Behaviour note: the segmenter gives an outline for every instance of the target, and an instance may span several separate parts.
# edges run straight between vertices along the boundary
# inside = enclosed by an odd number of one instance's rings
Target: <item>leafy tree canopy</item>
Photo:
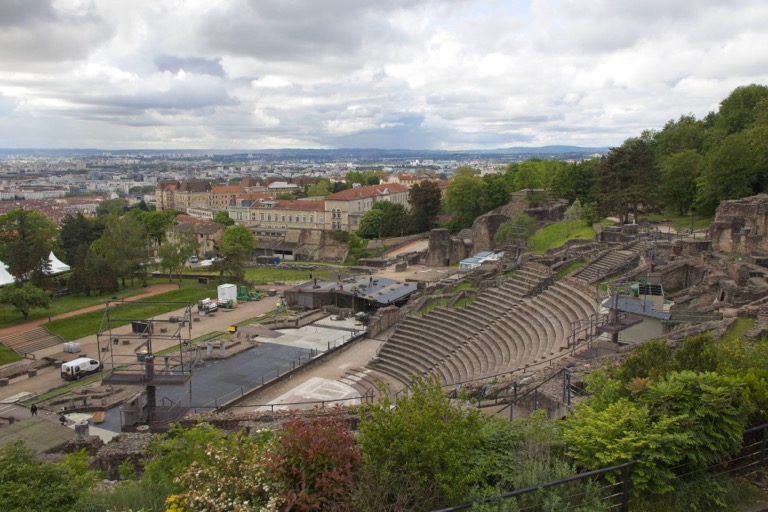
[[[45,291],[35,286],[29,282],[25,282],[19,286],[15,286],[7,285],[0,288],[0,304],[13,307],[16,312],[20,313],[25,321],[29,319],[29,314],[32,309],[44,309],[49,307],[50,303],[50,295]]]
[[[49,267],[49,255],[54,246],[58,229],[45,215],[37,211],[22,209],[11,210],[0,216],[0,258],[8,267],[8,272],[15,277],[17,285],[31,279],[35,284],[43,286],[48,281],[45,273]]]
[[[229,215],[227,211],[222,210],[217,212],[216,213],[212,221],[221,224],[225,226],[230,226],[235,224],[235,221]]]

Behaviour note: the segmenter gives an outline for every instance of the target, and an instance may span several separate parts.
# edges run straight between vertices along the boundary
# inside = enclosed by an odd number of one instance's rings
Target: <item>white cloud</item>
[[[0,138],[6,146],[63,147],[332,147],[349,146],[462,148],[552,144],[613,145],[683,114],[705,115],[738,85],[768,82],[768,36],[763,27],[768,5],[758,0],[688,2],[681,0],[534,0],[509,2],[502,0],[383,0],[378,2],[297,0],[290,2],[255,0],[148,0],[91,2],[84,0],[10,0],[0,3]]]

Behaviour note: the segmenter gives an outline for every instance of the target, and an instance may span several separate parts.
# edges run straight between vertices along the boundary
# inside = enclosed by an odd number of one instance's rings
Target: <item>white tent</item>
[[[72,268],[61,261],[55,256],[52,251],[49,256],[49,261],[50,267],[49,274],[56,274],[68,271]]]
[[[61,261],[51,252],[49,255],[49,260],[50,268],[46,274],[53,275],[68,271],[72,268]],[[15,282],[15,278],[7,271],[7,267],[4,263],[0,262],[0,286]]]
[[[7,284],[13,283],[15,280],[13,276],[6,270],[6,265],[0,262],[0,286]]]

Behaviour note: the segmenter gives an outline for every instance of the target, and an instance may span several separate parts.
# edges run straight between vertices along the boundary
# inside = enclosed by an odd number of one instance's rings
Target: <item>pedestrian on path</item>
[[[66,425],[67,420],[66,416],[62,413],[59,417],[60,424],[63,426]]]
[[[30,408],[31,416],[37,416],[38,410],[38,408],[36,404],[32,404],[32,405]]]

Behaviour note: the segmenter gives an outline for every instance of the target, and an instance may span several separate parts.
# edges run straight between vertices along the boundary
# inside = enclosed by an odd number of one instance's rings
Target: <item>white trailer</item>
[[[217,290],[218,294],[218,300],[217,300],[219,307],[227,307],[230,303],[235,304],[237,300],[237,289],[236,285],[232,284],[223,284],[218,286]]]

